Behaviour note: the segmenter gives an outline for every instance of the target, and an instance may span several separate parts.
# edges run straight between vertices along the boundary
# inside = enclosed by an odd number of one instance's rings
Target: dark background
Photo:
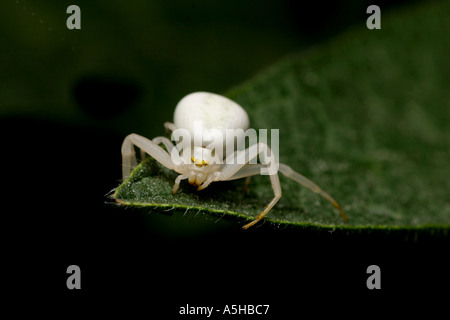
[[[387,236],[375,239],[369,235],[349,236],[344,233],[281,231],[266,226],[243,232],[237,225],[211,233],[180,233],[164,234],[148,227],[145,213],[116,207],[106,195],[121,182],[120,144],[127,133],[136,132],[150,137],[163,134],[162,123],[171,119],[175,103],[188,92],[202,90],[223,93],[289,53],[305,50],[337,35],[353,24],[365,23],[367,5],[378,4],[384,13],[397,7],[411,5],[411,1],[343,1],[302,3],[294,1],[178,1],[79,1],[50,1],[38,4],[30,1],[9,1],[0,12],[0,54],[2,71],[0,75],[0,114],[3,221],[4,277],[8,285],[3,288],[16,312],[52,313],[61,317],[75,313],[86,314],[87,310],[108,313],[140,311],[150,319],[156,313],[168,318],[176,316],[180,307],[186,305],[223,307],[227,304],[270,304],[270,317],[297,313],[365,315],[356,310],[361,307],[371,313],[393,307],[402,313],[412,305],[425,308],[425,297],[446,297],[438,293],[445,285],[448,263],[443,255],[448,243],[430,238],[417,243],[394,240]],[[80,5],[83,29],[68,31],[65,25],[66,8],[71,4]],[[372,264],[380,266],[382,273],[382,291],[368,290],[366,268]],[[80,265],[82,290],[66,289],[66,268],[73,264]]]

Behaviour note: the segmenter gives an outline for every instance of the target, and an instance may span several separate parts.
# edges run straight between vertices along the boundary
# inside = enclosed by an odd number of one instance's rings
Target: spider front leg
[[[159,162],[164,166],[172,170],[175,168],[175,164],[172,161],[170,156],[168,152],[161,148],[157,143],[162,143],[168,148],[173,147],[173,145],[167,138],[159,137],[154,139],[154,141],[148,139],[142,136],[135,134],[129,134],[125,139],[122,145],[122,171],[124,179],[130,175],[132,169],[137,166],[137,161],[134,146],[136,146]]]
[[[261,169],[265,167],[269,167],[275,159],[274,155],[270,148],[265,144],[259,143],[241,151],[237,151],[231,155],[238,164],[227,164],[223,166],[220,178],[220,180],[232,180],[246,177],[250,177],[261,173]],[[265,207],[261,213],[256,216],[254,220],[242,227],[243,229],[247,229],[261,220],[273,207],[279,200],[282,194],[279,178],[276,172],[273,174],[269,175],[274,193],[274,197]],[[266,164],[248,164],[248,162],[263,152],[265,153],[270,153],[270,162]],[[245,158],[245,162],[241,161]]]

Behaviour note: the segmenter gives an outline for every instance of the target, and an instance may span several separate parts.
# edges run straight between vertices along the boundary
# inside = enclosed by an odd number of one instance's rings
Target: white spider
[[[122,143],[123,179],[129,176],[132,169],[137,166],[137,161],[134,146],[140,147],[142,158],[147,153],[164,166],[181,174],[176,178],[172,192],[176,194],[181,180],[188,179],[189,183],[198,186],[198,191],[208,187],[211,182],[232,180],[257,175],[268,169],[273,165],[275,157],[268,145],[260,142],[241,150],[234,148],[223,156],[222,152],[212,151],[210,145],[205,146],[208,141],[194,139],[188,142],[188,148],[181,151],[179,143],[176,147],[167,137],[157,137],[151,140],[136,134],[129,134]],[[165,122],[165,128],[172,131],[172,139],[178,129],[195,135],[195,125],[199,125],[207,132],[215,132],[221,134],[224,143],[224,133],[229,129],[235,129],[247,130],[249,126],[249,120],[246,112],[241,106],[227,98],[216,94],[203,92],[196,92],[188,95],[179,102],[174,113],[174,123]],[[346,214],[334,199],[313,182],[284,164],[278,163],[278,168],[285,176],[292,179],[324,197],[338,209],[344,221],[348,221]],[[251,227],[263,218],[279,200],[282,194],[281,187],[277,172],[268,170],[275,197],[267,204],[262,212],[256,216],[253,221],[243,226],[243,230]],[[188,161],[175,161],[173,156],[184,152],[192,156],[188,156]],[[254,163],[259,154],[262,163]],[[264,160],[266,154],[270,154],[269,161]],[[166,151],[159,145],[164,144]]]

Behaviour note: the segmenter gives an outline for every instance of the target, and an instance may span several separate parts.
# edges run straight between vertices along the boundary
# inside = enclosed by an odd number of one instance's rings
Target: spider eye
[[[201,167],[207,165],[208,165],[209,161],[201,160],[194,157],[191,157],[191,159],[192,163],[199,167]]]

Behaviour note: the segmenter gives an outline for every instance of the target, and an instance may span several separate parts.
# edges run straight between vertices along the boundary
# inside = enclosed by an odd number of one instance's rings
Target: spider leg
[[[167,152],[154,142],[142,136],[135,134],[129,134],[125,139],[122,145],[122,173],[124,179],[130,175],[132,169],[137,166],[137,161],[134,146],[136,146],[152,157],[166,167],[173,170],[175,167],[168,152]]]
[[[245,180],[243,189],[244,193],[248,193],[248,187],[251,180],[251,177],[255,175],[259,175],[261,171],[261,168],[265,165],[259,164],[247,164],[247,165],[243,167],[235,174],[231,177],[226,180],[233,180],[237,179],[246,178]]]
[[[266,168],[272,165],[271,162],[264,164],[248,164],[248,162],[259,154],[267,151],[271,154],[270,159],[272,162],[275,158],[273,153],[267,145],[262,143],[258,143],[244,150],[236,151],[232,155],[238,164],[225,164],[222,169],[220,180],[232,180],[251,176],[261,174],[261,169]],[[261,213],[256,216],[254,220],[242,227],[243,229],[247,229],[261,220],[273,207],[279,200],[282,194],[279,178],[276,172],[269,175],[274,193],[274,197],[265,207]]]
[[[158,145],[162,143],[165,147],[168,153],[171,154],[172,150],[174,147],[173,143],[168,138],[164,137],[160,136],[162,137],[157,137],[152,140],[154,143]]]
[[[257,167],[250,167],[253,169],[246,168],[245,170],[254,170],[254,173],[250,175],[260,174],[269,167],[272,167],[275,157],[272,151],[266,144],[262,143],[257,143],[244,150],[235,151],[226,157],[225,163],[221,169],[221,174],[219,180],[232,180],[248,176],[248,174],[243,175],[238,172],[245,172],[240,170],[245,166],[253,159],[257,157],[260,154],[264,155],[268,152],[270,155],[269,162],[266,164],[261,164]],[[271,172],[275,174],[276,170]],[[257,168],[261,171],[257,171],[256,168]]]
[[[206,180],[200,185],[200,187],[199,185],[197,190],[199,191],[204,189],[208,187],[211,182],[215,181],[215,180],[217,176],[217,172],[216,175],[210,174]]]
[[[272,186],[274,193],[274,197],[265,207],[261,213],[256,216],[254,220],[247,224],[242,227],[243,229],[247,229],[255,224],[261,220],[273,207],[279,200],[280,199],[282,194],[281,187],[279,179],[278,174],[273,174],[275,175],[270,175],[270,178]]]
[[[234,180],[243,178],[247,178],[248,179],[255,175],[260,175],[261,169],[266,165],[260,164],[247,164],[243,166],[235,174],[227,179],[220,179],[229,181],[230,180]]]
[[[172,191],[173,195],[174,194],[178,191],[180,184],[181,180],[188,178],[188,176],[186,175],[180,175],[176,178]]]
[[[165,122],[164,125],[167,135],[171,130],[172,132],[178,128],[175,126],[176,125],[170,122]]]
[[[341,207],[329,194],[324,191],[316,184],[299,173],[294,171],[293,169],[288,166],[284,164],[280,163],[279,166],[279,171],[289,178],[295,181],[308,188],[314,192],[319,194],[330,202],[340,213],[344,221],[348,223],[348,218],[347,216]]]

